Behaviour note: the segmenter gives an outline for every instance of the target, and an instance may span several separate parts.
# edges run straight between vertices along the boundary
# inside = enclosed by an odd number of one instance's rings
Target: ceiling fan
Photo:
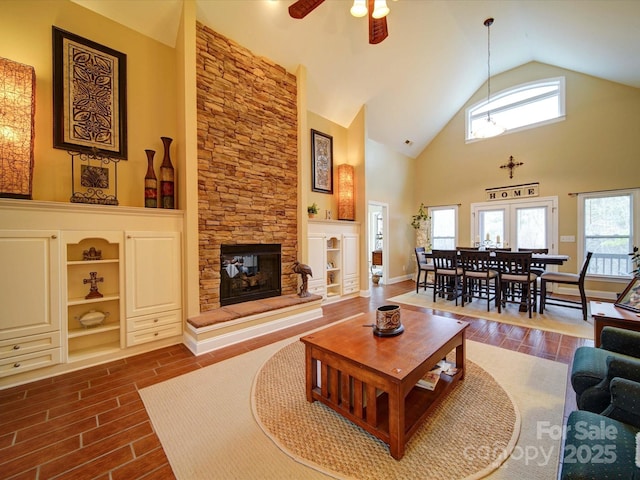
[[[375,0],[366,0],[368,4],[367,8],[369,24],[369,44],[378,44],[388,37],[388,33],[386,16],[379,18],[374,18],[374,6]],[[298,0],[289,6],[289,13],[292,18],[301,19],[305,17],[326,0]],[[359,2],[364,4],[364,1]]]

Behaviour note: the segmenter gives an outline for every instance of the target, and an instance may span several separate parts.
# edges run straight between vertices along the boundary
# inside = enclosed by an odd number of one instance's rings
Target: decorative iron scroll
[[[69,202],[76,203],[83,203],[107,205],[118,205],[117,192],[117,166],[120,159],[104,154],[95,149],[91,153],[83,152],[68,152],[72,160],[72,195]]]

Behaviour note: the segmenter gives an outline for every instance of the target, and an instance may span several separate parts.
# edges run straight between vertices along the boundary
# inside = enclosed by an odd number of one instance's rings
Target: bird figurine
[[[299,297],[306,297],[311,296],[307,289],[308,280],[308,276],[313,276],[311,268],[308,265],[300,263],[297,261],[295,261],[292,268],[294,272],[301,275],[302,280],[302,284],[300,288]]]

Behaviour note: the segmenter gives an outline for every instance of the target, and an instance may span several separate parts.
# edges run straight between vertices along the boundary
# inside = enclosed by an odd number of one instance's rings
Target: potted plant
[[[315,216],[318,212],[318,207],[316,203],[314,202],[313,204],[307,207],[308,214],[309,218],[314,218]]]
[[[425,207],[423,203],[421,203],[417,214],[412,216],[412,220],[411,223],[412,227],[417,230],[421,227],[421,223],[424,221],[429,220],[430,218],[425,210],[426,207]]]

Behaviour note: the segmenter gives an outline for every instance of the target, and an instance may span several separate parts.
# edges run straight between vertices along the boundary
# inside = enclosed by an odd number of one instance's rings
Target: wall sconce
[[[346,164],[342,164],[338,166],[338,220],[355,220],[355,209],[354,186],[354,166]]]
[[[4,58],[0,58],[0,197],[31,199],[34,156],[35,82],[35,71],[33,67],[21,64]]]

